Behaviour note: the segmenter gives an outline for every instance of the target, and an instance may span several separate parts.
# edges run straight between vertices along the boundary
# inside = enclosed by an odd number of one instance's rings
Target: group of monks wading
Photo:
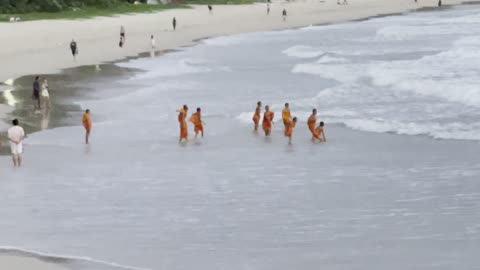
[[[307,124],[309,129],[312,134],[312,141],[326,142],[326,139],[324,131],[324,122],[320,122],[318,126],[316,126],[317,110],[313,109],[312,113],[308,119]],[[292,144],[293,129],[295,128],[297,121],[297,117],[292,118],[289,106],[289,103],[285,103],[285,106],[282,112],[282,119],[285,127],[284,134],[288,139],[288,143]],[[188,106],[185,105],[177,111],[180,130],[179,142],[188,141],[188,127],[187,123],[188,111]],[[266,104],[263,116],[262,125],[266,137],[270,137],[273,124],[274,112],[270,111],[270,107]],[[204,132],[203,127],[205,123],[202,121],[201,114],[201,108],[197,108],[195,113],[192,114],[189,120],[194,124],[195,139],[200,133],[203,138]],[[261,117],[262,102],[258,101],[254,114],[252,118],[254,125],[254,130],[258,132],[258,129]]]

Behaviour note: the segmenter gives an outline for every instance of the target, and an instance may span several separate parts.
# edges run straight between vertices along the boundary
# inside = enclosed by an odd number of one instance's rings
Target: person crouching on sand
[[[90,116],[90,111],[91,110],[87,109],[84,114],[82,118],[82,123],[84,127],[86,132],[85,141],[86,144],[89,144],[89,138],[92,126],[92,122]]]
[[[292,143],[292,141],[293,129],[295,128],[297,121],[297,117],[294,117],[286,126],[285,132],[285,136],[289,138],[289,145],[293,144]]]
[[[324,122],[320,122],[319,126],[315,129],[314,135],[314,139],[319,140],[321,142],[326,142],[326,139],[324,131]]]

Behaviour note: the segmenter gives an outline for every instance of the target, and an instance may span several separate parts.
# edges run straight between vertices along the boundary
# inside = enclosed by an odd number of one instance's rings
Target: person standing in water
[[[253,115],[252,119],[254,123],[254,130],[257,131],[258,131],[259,122],[261,117],[261,108],[262,104],[261,101],[258,101],[257,104],[257,106],[255,110],[254,117]]]
[[[177,21],[175,17],[174,17],[172,21],[173,28],[174,32],[176,29]]]
[[[25,137],[25,133],[23,128],[18,125],[19,123],[17,119],[12,120],[13,127],[9,128],[8,131],[8,138],[10,142],[12,157],[14,167],[20,167],[22,162],[23,145],[23,141]]]
[[[265,133],[265,136],[270,136],[271,132],[273,119],[274,117],[274,113],[270,111],[268,104],[266,107],[265,105],[265,110],[262,125],[262,127]]]
[[[308,119],[307,124],[309,129],[312,134],[312,140],[314,140],[314,136],[315,130],[316,120],[317,110],[313,108],[312,113]]]
[[[39,76],[36,76],[33,84],[33,88],[32,99],[33,99],[35,104],[34,107],[38,107],[39,110],[41,108],[40,99],[40,87]]]
[[[46,78],[45,78],[42,84],[41,88],[42,88],[41,92],[41,96],[43,107],[49,109],[51,106],[50,98],[48,88],[49,90],[48,82]]]
[[[201,118],[201,108],[197,108],[195,113],[192,114],[190,120],[193,124],[194,126],[195,138],[197,138],[199,131],[203,139],[204,134],[203,126],[204,124]]]
[[[314,139],[318,139],[321,142],[326,142],[326,139],[324,131],[324,122],[320,122],[319,126],[315,129],[314,134]]]
[[[282,112],[282,119],[286,130],[288,124],[292,121],[291,115],[289,107],[289,103],[285,103],[285,106]]]
[[[292,141],[293,129],[295,128],[297,121],[297,117],[294,117],[286,126],[285,132],[285,136],[289,138],[289,145],[293,144],[292,143]]]
[[[78,50],[76,41],[73,38],[70,44],[70,47],[71,51],[74,61],[76,60],[76,55],[78,54]]]
[[[287,16],[287,12],[286,9],[283,9],[282,13],[283,21],[286,21]]]
[[[188,139],[188,128],[186,119],[187,117],[188,109],[187,105],[184,105],[182,109],[181,109],[176,112],[179,112],[178,117],[179,124],[180,128],[180,135],[179,140],[180,144],[184,139],[187,143]]]
[[[84,114],[82,118],[82,123],[84,127],[86,132],[85,141],[86,144],[89,144],[89,138],[92,126],[92,122],[90,116],[90,111],[91,110],[87,109]]]

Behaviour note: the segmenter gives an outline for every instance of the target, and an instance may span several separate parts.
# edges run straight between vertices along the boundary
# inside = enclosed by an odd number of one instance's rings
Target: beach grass
[[[100,8],[92,7],[78,8],[57,12],[36,12],[21,14],[0,14],[0,21],[8,21],[12,17],[20,17],[21,21],[41,20],[64,19],[85,19],[104,16],[113,16],[121,14],[150,13],[156,12],[169,9],[180,8],[188,8],[188,5],[176,3],[167,5],[160,4],[156,5],[150,5],[142,4],[138,5],[126,4],[108,8]]]

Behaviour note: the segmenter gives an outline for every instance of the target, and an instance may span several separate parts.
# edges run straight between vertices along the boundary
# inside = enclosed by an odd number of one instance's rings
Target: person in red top
[[[270,136],[271,132],[273,119],[274,117],[274,113],[269,110],[269,105],[265,106],[265,111],[263,119],[262,127],[265,133],[265,136]]]

